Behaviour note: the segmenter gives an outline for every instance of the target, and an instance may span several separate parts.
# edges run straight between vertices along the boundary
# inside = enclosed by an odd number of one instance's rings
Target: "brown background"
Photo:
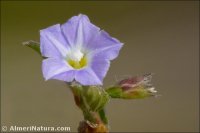
[[[113,84],[116,76],[119,78],[131,75],[136,75],[151,72],[155,73],[153,80],[154,85],[162,97],[139,100],[111,100],[107,107],[107,112],[110,122],[111,131],[116,132],[126,131],[133,132],[157,131],[158,132],[173,132],[177,131],[181,132],[198,131],[199,127],[199,104],[198,100],[199,96],[199,55],[199,1],[182,1],[176,2],[172,1],[164,2],[158,1],[144,2],[130,1],[124,2],[120,1],[104,2],[60,2],[30,2],[5,2],[1,2],[1,105],[2,125],[11,126],[9,125],[26,126],[39,125],[48,126],[70,126],[72,131],[76,131],[79,121],[83,119],[81,112],[75,105],[73,99],[72,94],[63,82],[54,80],[45,82],[42,76],[41,69],[41,63],[42,59],[33,51],[26,47],[22,46],[22,42],[30,39],[39,40],[39,30],[57,23],[63,23],[71,17],[80,13],[88,15],[92,22],[108,32],[113,36],[125,43],[117,60],[113,61],[110,69],[104,81],[105,86]]]

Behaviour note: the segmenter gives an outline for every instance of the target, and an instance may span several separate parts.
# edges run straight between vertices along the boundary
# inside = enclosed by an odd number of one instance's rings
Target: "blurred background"
[[[199,131],[199,33],[199,1],[170,1],[166,2],[158,1],[142,2],[134,1],[112,1],[108,2],[104,1],[87,2],[71,1],[53,1],[49,2],[29,1],[27,2],[1,1],[1,117],[1,121],[2,125],[9,126],[13,125],[20,126],[70,126],[72,131],[76,132],[79,121],[83,119],[81,111],[75,105],[72,94],[63,81],[54,80],[44,81],[41,70],[41,62],[42,60],[38,54],[29,48],[22,46],[22,42],[29,40],[39,41],[39,30],[58,23],[64,23],[71,17],[80,13],[88,15],[91,22],[108,32],[112,36],[117,38],[125,44],[118,58],[112,62],[109,72],[104,80],[105,86],[109,86],[116,82],[116,78],[120,78],[133,75],[139,75],[151,72],[155,73],[153,79],[153,83],[157,91],[163,96],[156,98],[149,98],[141,100],[111,100],[107,107],[106,111],[110,122],[110,131],[115,132],[195,132]]]

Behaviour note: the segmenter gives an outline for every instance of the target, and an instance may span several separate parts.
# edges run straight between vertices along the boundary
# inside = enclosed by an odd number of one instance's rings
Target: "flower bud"
[[[110,88],[109,88],[105,91],[113,98],[133,99],[138,99],[147,97],[151,96],[155,96],[156,92],[157,92],[154,87],[153,87],[151,83],[152,75],[153,74],[148,74],[144,75],[135,77],[131,77],[126,79],[124,79],[120,81],[114,86]]]
[[[75,100],[77,105],[84,110],[96,112],[100,111],[105,105],[109,100],[109,96],[105,90],[100,86],[83,86],[76,82],[72,82],[70,86],[71,89],[72,87],[73,94],[74,92]]]
[[[98,111],[102,109],[108,101],[109,100],[109,96],[101,86],[84,86],[83,90],[84,88],[83,96],[85,97],[83,97],[85,101],[85,105],[86,103],[90,111]]]
[[[110,97],[106,91],[100,86],[83,86],[77,82],[76,83],[75,81],[68,84],[72,91],[73,92],[76,104],[83,112],[84,116],[84,119],[91,123],[91,125],[95,125],[100,122],[99,121],[99,120],[105,124],[107,124],[107,119],[105,115],[104,109],[103,109],[107,102],[109,101]]]

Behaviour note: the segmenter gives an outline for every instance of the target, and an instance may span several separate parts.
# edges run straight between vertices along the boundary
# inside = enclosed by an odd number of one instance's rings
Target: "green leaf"
[[[24,47],[25,46],[27,46],[31,48],[42,56],[41,54],[40,47],[40,43],[39,43],[35,41],[29,40],[31,41],[23,42]]]

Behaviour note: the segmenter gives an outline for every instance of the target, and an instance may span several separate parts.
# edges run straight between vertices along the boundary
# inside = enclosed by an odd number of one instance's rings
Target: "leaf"
[[[28,41],[21,43],[25,46],[27,46],[31,48],[42,56],[41,54],[40,47],[40,43],[32,40]]]
[[[99,111],[99,115],[103,123],[107,125],[108,124],[108,120],[106,116],[105,111],[106,110],[102,109]]]

